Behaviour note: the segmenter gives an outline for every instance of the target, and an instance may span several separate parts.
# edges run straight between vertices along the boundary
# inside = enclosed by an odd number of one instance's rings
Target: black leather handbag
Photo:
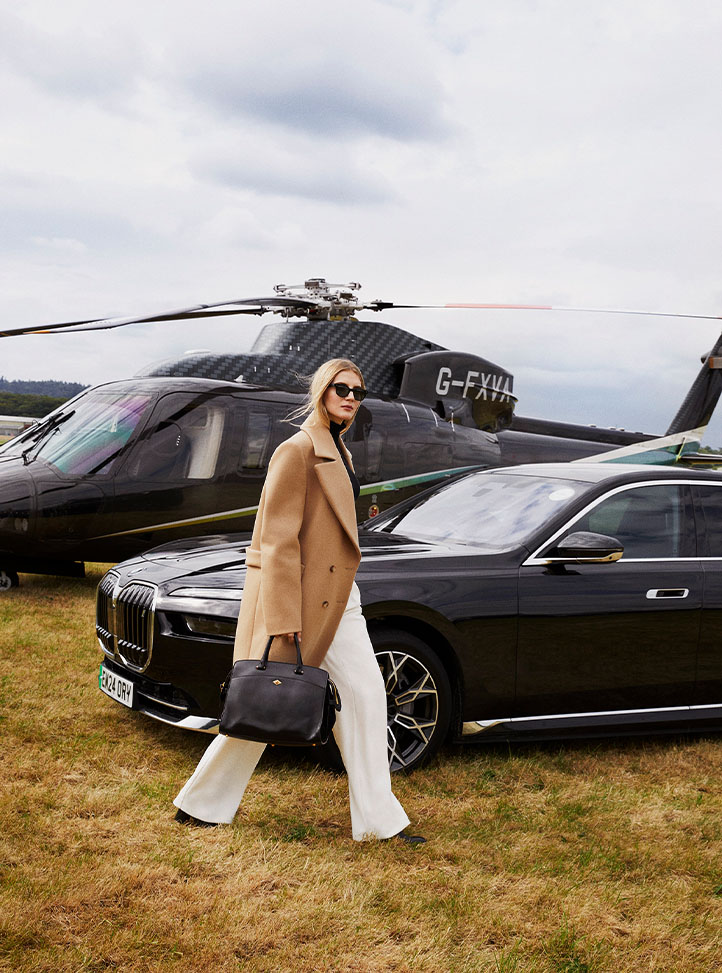
[[[262,659],[237,660],[221,688],[221,712],[219,732],[226,735],[263,743],[285,746],[311,746],[327,742],[341,705],[337,689],[325,670],[303,665],[298,637],[294,635],[297,658],[297,664],[269,661],[269,654],[273,638],[269,638]]]

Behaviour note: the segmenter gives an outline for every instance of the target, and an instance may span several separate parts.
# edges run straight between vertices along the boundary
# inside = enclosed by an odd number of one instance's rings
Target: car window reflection
[[[686,488],[676,485],[654,485],[625,490],[603,500],[574,523],[570,529],[577,531],[588,531],[613,536],[624,545],[624,558],[676,558],[685,555],[685,540],[693,530],[692,514],[687,509]]]

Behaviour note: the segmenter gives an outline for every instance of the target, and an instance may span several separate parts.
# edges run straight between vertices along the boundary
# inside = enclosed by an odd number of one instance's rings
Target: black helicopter
[[[331,285],[319,277],[300,287],[276,286],[276,296],[197,306],[146,317],[80,321],[0,331],[0,337],[33,333],[62,333],[113,328],[130,324],[241,314],[279,313],[282,320],[264,326],[248,354],[192,354],[145,370],[132,379],[104,384],[81,393],[0,448],[0,590],[18,584],[18,572],[82,576],[85,561],[116,562],[170,539],[251,528],[269,457],[278,443],[296,430],[286,419],[304,397],[302,378],[330,357],[350,357],[362,368],[370,392],[346,438],[361,485],[357,514],[362,521],[435,481],[467,469],[541,461],[567,461],[604,453],[611,459],[638,459],[642,450],[647,462],[673,462],[697,447],[722,390],[722,335],[713,349],[663,439],[628,432],[514,416],[513,375],[496,364],[475,355],[450,350],[386,323],[356,320],[358,310],[385,311],[413,305],[358,301],[359,284]]]

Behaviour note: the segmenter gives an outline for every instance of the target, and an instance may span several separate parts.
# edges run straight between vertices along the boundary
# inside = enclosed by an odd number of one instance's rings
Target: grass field
[[[226,971],[507,971],[664,971],[714,972],[722,967],[722,737],[464,750],[444,753],[433,765],[407,777],[394,777],[394,788],[428,845],[411,848],[395,842],[354,843],[350,837],[345,780],[285,753],[267,751],[234,824],[209,831],[175,825],[171,800],[198,760],[209,738],[173,731],[112,703],[97,688],[99,653],[93,632],[94,596],[99,568],[84,581],[23,577],[23,587],[0,595],[0,711],[2,794],[0,809],[0,969],[11,971],[167,971],[214,973]]]

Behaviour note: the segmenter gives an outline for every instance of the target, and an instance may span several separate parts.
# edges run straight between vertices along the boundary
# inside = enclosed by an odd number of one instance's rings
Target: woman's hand
[[[302,636],[300,631],[295,633],[284,633],[279,636],[282,638],[288,640],[292,643],[294,642],[294,634],[296,635],[300,645]]]

